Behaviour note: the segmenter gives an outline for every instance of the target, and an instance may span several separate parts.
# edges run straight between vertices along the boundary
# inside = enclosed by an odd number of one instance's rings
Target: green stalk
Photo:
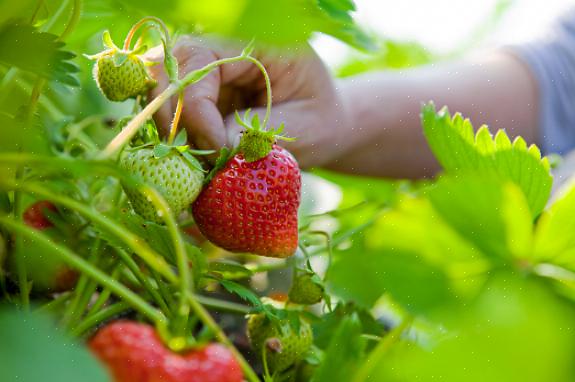
[[[150,268],[150,272],[153,280],[157,286],[159,292],[170,308],[170,311],[174,311],[175,309],[174,307],[175,303],[172,292],[168,289],[167,284],[162,281],[160,275],[154,270]]]
[[[22,236],[16,233],[14,236],[14,249],[17,254],[16,260],[16,264],[18,283],[20,294],[21,303],[24,309],[28,311],[30,304],[30,299],[29,297],[31,288],[28,281],[27,270],[23,257],[23,241]],[[14,193],[14,206],[13,215],[15,220],[21,222],[22,220],[22,196],[20,191],[16,190]],[[19,180],[23,177],[24,170],[22,167],[18,167],[16,174],[16,179]]]
[[[98,312],[102,308],[109,298],[111,294],[111,290],[109,288],[105,287],[101,292],[96,300],[86,315],[88,317]],[[122,267],[119,263],[114,269],[111,274],[111,277],[116,281],[122,268]]]
[[[123,302],[119,302],[115,304],[98,311],[94,314],[89,316],[81,322],[75,327],[70,332],[73,337],[78,337],[84,334],[84,333],[100,323],[109,319],[110,318],[130,309],[130,307],[127,303]]]
[[[192,292],[192,276],[189,269],[187,252],[185,247],[185,243],[182,237],[175,219],[168,204],[158,191],[151,187],[146,185],[142,187],[142,191],[147,198],[152,202],[162,217],[172,240],[174,246],[179,279],[178,281],[180,294],[178,308],[176,314],[176,322],[175,326],[179,332],[178,334],[183,334],[190,312],[190,306],[188,302],[187,295]]]
[[[72,292],[67,292],[63,293],[59,296],[51,301],[44,304],[32,312],[35,314],[39,314],[42,315],[48,313],[49,313],[57,309],[66,303],[67,300],[72,296]]]
[[[245,59],[257,66],[260,71],[264,77],[265,81],[266,89],[266,111],[262,126],[265,128],[269,121],[271,114],[272,103],[272,99],[271,82],[269,76],[262,63],[258,60],[248,55]]]
[[[367,359],[356,373],[353,382],[361,382],[370,380],[370,374],[375,366],[380,363],[381,363],[384,357],[394,344],[401,339],[401,336],[409,327],[413,321],[412,317],[408,317],[399,325],[386,335],[369,355]]]
[[[147,277],[142,273],[137,264],[125,251],[119,248],[114,248],[120,259],[132,273],[144,288],[150,294],[154,300],[159,306],[162,311],[169,316],[170,310],[166,303],[164,299],[158,292],[150,283]]]
[[[178,281],[171,268],[164,258],[151,249],[144,240],[110,219],[89,207],[70,198],[49,191],[38,185],[27,183],[18,184],[0,180],[0,184],[7,186],[9,188],[22,190],[34,194],[38,195],[76,211],[93,221],[101,225],[111,233],[123,240],[128,246],[150,266],[169,281],[175,283]]]
[[[62,321],[66,324],[73,322],[80,312],[78,312],[82,301],[86,300],[84,296],[90,292],[91,288],[90,281],[92,281],[84,272],[80,277],[74,289],[74,297],[68,306],[63,316]],[[97,240],[91,251],[88,262],[93,265],[97,263],[101,241]],[[93,284],[93,292],[96,288],[96,284]]]
[[[136,294],[89,263],[65,247],[55,243],[46,235],[8,217],[4,216],[0,216],[0,223],[8,229],[18,233],[25,237],[35,240],[48,251],[72,267],[89,276],[100,284],[109,288],[117,295],[146,317],[157,324],[162,324],[166,322],[166,318],[163,314],[152,307],[145,301]]]
[[[252,382],[260,382],[260,381],[257,375],[243,356],[236,348],[206,309],[200,304],[195,296],[188,294],[188,300],[194,312],[207,327],[212,330],[218,340],[219,341],[227,346],[241,366],[246,378]]]
[[[209,297],[195,294],[195,298],[198,302],[204,306],[217,311],[233,313],[241,315],[246,315],[251,311],[251,307],[244,305],[224,300],[221,300]]]

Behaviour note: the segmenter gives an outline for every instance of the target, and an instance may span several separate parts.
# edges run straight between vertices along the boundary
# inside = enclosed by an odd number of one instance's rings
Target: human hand
[[[302,167],[318,166],[328,162],[337,156],[347,124],[345,111],[330,74],[318,56],[308,47],[297,49],[289,48],[279,51],[254,52],[253,56],[262,62],[269,74],[272,86],[273,106],[270,126],[277,127],[283,122],[286,126],[285,134],[297,139],[293,142],[283,143],[296,157]],[[235,122],[234,113],[237,109],[241,116],[244,109],[250,108],[263,119],[265,113],[266,91],[264,78],[256,66],[246,61],[221,66],[199,82],[186,88],[181,123],[187,130],[190,144],[199,149],[218,149],[225,145],[230,147],[237,144],[242,128]],[[222,58],[237,56],[241,50],[221,41],[184,37],[175,45],[174,52],[180,66],[180,77],[209,63]],[[155,118],[161,130],[166,134],[173,116],[177,101],[175,97],[157,112]],[[151,73],[158,82],[158,86],[152,91],[152,97],[156,96],[168,86],[168,79],[162,65],[151,66]],[[155,61],[162,61],[162,50],[157,48],[151,52]]]

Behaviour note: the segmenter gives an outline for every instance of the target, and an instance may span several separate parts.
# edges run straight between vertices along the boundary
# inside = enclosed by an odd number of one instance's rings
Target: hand
[[[346,123],[346,114],[332,79],[322,60],[307,46],[295,52],[293,48],[275,52],[254,52],[254,56],[262,62],[269,74],[273,91],[273,105],[270,127],[276,127],[285,122],[287,136],[297,138],[294,142],[280,142],[296,156],[302,167],[318,166],[328,162],[338,155]],[[181,124],[187,130],[190,144],[199,149],[218,149],[225,145],[232,147],[237,144],[242,128],[235,123],[234,114],[236,110],[243,116],[243,109],[250,108],[263,119],[265,112],[266,91],[264,78],[256,66],[248,62],[240,62],[221,66],[199,82],[186,88]],[[242,50],[218,41],[184,37],[175,45],[174,52],[180,66],[180,77],[215,60],[239,55]],[[176,97],[161,108],[155,116],[156,121],[163,132],[167,134],[176,106]],[[151,92],[154,97],[167,87],[168,80],[162,64],[149,68],[159,85]],[[151,59],[162,62],[161,49],[150,51],[156,56]]]

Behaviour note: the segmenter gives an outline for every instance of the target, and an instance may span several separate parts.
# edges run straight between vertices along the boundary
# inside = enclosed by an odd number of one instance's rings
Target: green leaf
[[[225,167],[229,159],[234,155],[234,151],[231,150],[224,145],[220,150],[219,155],[214,166],[206,177],[204,181],[205,184],[208,184],[215,175],[216,174]],[[236,114],[237,116],[237,111]]]
[[[62,382],[75,382],[79,381],[96,382],[107,380],[107,374],[104,369],[88,351],[88,350],[68,337],[63,331],[52,326],[50,320],[43,316],[26,314],[3,308],[0,311],[0,368],[3,381],[20,381],[25,382],[55,380]]]
[[[488,175],[494,174],[504,180],[510,180],[519,186],[525,195],[533,217],[538,216],[545,206],[551,192],[552,178],[550,174],[548,160],[540,158],[540,151],[534,145],[528,149],[524,140],[518,136],[512,144],[509,138],[503,130],[499,130],[493,139],[486,126],[481,127],[474,136],[471,123],[457,114],[452,118],[446,108],[437,113],[434,106],[431,102],[423,107],[422,116],[424,133],[434,154],[447,173],[452,173],[464,171],[480,173]]]
[[[366,345],[365,341],[361,336],[362,332],[361,323],[357,316],[354,314],[343,319],[336,330],[333,334],[329,345],[326,350],[324,360],[312,378],[312,382],[350,382],[357,368],[364,360]]]
[[[124,64],[127,60],[128,58],[128,54],[126,53],[118,52],[113,55],[113,59],[115,67],[119,67]]]
[[[165,157],[170,154],[171,150],[172,152],[172,147],[164,144],[158,144],[154,146],[153,150],[154,156],[156,159],[160,159]]]
[[[184,151],[184,152],[180,154],[187,160],[189,164],[190,164],[196,169],[200,171],[205,172],[205,171],[199,161],[188,151]]]
[[[242,264],[228,260],[224,261],[211,262],[209,265],[209,272],[215,273],[219,274],[226,279],[235,278],[248,278],[252,276],[253,272]]]
[[[383,362],[379,363],[367,381],[401,381],[410,382],[430,380],[430,376],[440,376],[440,381],[451,382],[518,381],[575,381],[575,372],[572,361],[575,356],[574,333],[566,328],[570,328],[575,317],[572,306],[568,305],[540,283],[517,275],[495,274],[486,288],[463,312],[448,311],[443,313],[444,320],[451,329],[451,334],[434,344],[431,350],[423,349],[419,346],[395,346]]]
[[[575,185],[571,184],[564,189],[560,191],[560,195],[546,212],[542,214],[536,226],[533,253],[533,258],[539,261],[545,261],[564,266],[575,271]]]
[[[75,57],[73,53],[63,50],[64,43],[57,40],[58,37],[52,34],[40,32],[33,26],[22,24],[6,24],[0,30],[0,45],[2,48],[0,51],[0,63],[10,67],[17,67],[20,69],[31,72],[50,80],[55,80],[71,86],[79,86],[78,80],[73,75],[78,72],[78,68],[69,61]]]
[[[262,304],[258,296],[248,288],[242,285],[232,281],[223,279],[219,279],[219,283],[229,292],[237,295],[244,300],[249,302],[255,307],[261,307]]]
[[[463,237],[468,240],[494,261],[509,260],[513,255],[509,242],[515,243],[519,240],[525,240],[525,235],[530,235],[531,229],[531,221],[530,214],[525,215],[525,210],[530,211],[520,192],[512,183],[505,184],[496,176],[465,175],[441,177],[435,186],[431,187],[427,192],[432,205],[445,221]],[[509,209],[509,202],[515,209]],[[519,237],[510,237],[513,233]]]
[[[173,142],[173,146],[183,146],[187,145],[188,140],[187,139],[187,133],[186,129],[181,129],[179,133],[176,136]]]

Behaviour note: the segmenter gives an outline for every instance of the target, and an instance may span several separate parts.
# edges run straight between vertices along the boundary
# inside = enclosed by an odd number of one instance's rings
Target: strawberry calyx
[[[202,172],[207,172],[198,160],[194,155],[209,155],[216,152],[213,150],[198,150],[190,148],[187,142],[187,135],[186,130],[182,129],[171,144],[159,140],[157,134],[153,135],[148,135],[154,138],[152,141],[141,145],[130,148],[129,150],[137,150],[145,148],[152,148],[154,156],[157,160],[163,158],[174,152],[180,155],[194,168]]]
[[[237,123],[246,129],[242,133],[238,149],[244,156],[246,162],[253,162],[265,157],[269,154],[277,140],[291,141],[295,140],[282,134],[285,127],[283,123],[276,129],[266,130],[264,124],[260,123],[258,114],[254,114],[252,118],[250,115],[250,109],[248,109],[242,119],[236,111],[235,116]]]
[[[132,50],[128,50],[120,49],[113,41],[109,32],[107,30],[103,32],[103,44],[107,49],[94,55],[90,55],[84,54],[85,57],[91,60],[97,60],[103,57],[112,57],[116,66],[120,66],[131,56],[137,56],[141,59],[139,56],[146,52],[148,48],[146,45],[141,45],[136,47]]]

